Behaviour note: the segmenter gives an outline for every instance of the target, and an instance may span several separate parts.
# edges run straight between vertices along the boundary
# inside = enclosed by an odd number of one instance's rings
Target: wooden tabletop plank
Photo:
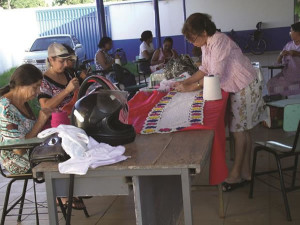
[[[160,157],[155,164],[157,166],[161,165],[176,166],[185,165],[189,165],[189,167],[194,168],[199,172],[204,165],[206,159],[210,153],[212,145],[214,134],[213,130],[202,130],[200,133],[196,131],[185,131],[183,136],[181,132],[173,133],[172,140],[168,146]]]
[[[171,168],[179,168],[186,167],[193,168],[199,171],[206,156],[210,153],[213,137],[213,131],[209,130],[199,130],[195,131],[189,131],[165,134],[137,135],[136,140],[129,144],[125,145],[126,149],[125,155],[131,157],[124,161],[113,165],[105,166],[106,169],[118,170],[123,169],[153,169],[170,167]],[[54,171],[58,171],[57,163],[50,163],[46,162],[40,164],[34,168],[34,172]],[[102,167],[96,168],[101,170]]]

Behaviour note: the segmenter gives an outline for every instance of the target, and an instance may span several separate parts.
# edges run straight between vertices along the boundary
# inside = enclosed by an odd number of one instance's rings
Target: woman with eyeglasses
[[[79,81],[77,77],[74,77],[65,71],[67,66],[68,60],[71,56],[66,48],[62,44],[56,43],[52,43],[48,48],[48,62],[49,68],[44,74],[41,86],[41,93],[38,97],[42,108],[48,108],[61,110],[63,106],[64,106],[72,100],[74,91],[79,88]]]
[[[217,75],[220,79],[220,85],[223,90],[230,93],[231,109],[229,126],[230,130],[233,134],[235,142],[235,159],[234,164],[227,178],[223,183],[223,191],[229,191],[242,186],[251,179],[250,166],[250,160],[252,145],[250,130],[260,122],[265,119],[265,104],[262,98],[262,87],[261,83],[257,77],[256,71],[251,64],[250,60],[244,55],[239,47],[226,35],[217,31],[216,26],[209,15],[200,13],[194,13],[185,21],[182,32],[186,39],[196,47],[201,47],[202,53],[202,64],[199,68],[199,71],[184,81],[176,83],[176,90],[184,92],[199,90],[203,88],[203,79],[205,75]]]
[[[295,95],[300,94],[300,22],[291,25],[290,33],[291,41],[287,43],[279,55],[277,61],[278,64],[282,64],[284,67],[282,71],[278,74],[268,81],[267,86],[269,94],[272,95],[280,94],[283,96]]]

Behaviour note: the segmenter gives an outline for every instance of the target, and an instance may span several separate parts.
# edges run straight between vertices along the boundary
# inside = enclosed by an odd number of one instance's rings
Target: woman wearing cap
[[[199,68],[199,71],[184,81],[176,84],[177,91],[192,91],[202,89],[204,76],[208,74],[219,75],[220,79],[220,85],[223,90],[230,93],[231,106],[230,131],[233,132],[235,143],[235,159],[233,167],[227,178],[223,184],[223,191],[229,191],[241,186],[251,179],[250,166],[250,159],[252,146],[252,142],[250,134],[250,130],[261,121],[265,120],[265,105],[262,99],[262,86],[260,81],[258,80],[256,71],[252,66],[250,60],[243,54],[241,50],[229,37],[222,33],[216,31],[216,27],[207,14],[195,13],[190,16],[185,22],[182,31],[187,40],[195,46],[202,48],[202,64]]]
[[[64,72],[67,66],[67,61],[70,57],[70,55],[66,48],[62,44],[56,43],[52,43],[48,48],[48,60],[49,68],[44,74],[41,86],[41,93],[38,97],[42,108],[62,109],[62,107],[71,101],[73,96],[73,92],[79,88],[79,82],[78,78],[72,76],[68,73]]]
[[[290,36],[292,41],[288,42],[283,49],[278,57],[277,63],[285,65],[283,71],[278,74],[274,77],[268,81],[267,85],[268,89],[270,95],[280,94],[284,96],[295,95],[300,94],[300,22],[291,25]]]
[[[35,116],[28,103],[28,102],[36,97],[39,92],[42,79],[42,74],[40,70],[31,64],[24,64],[17,68],[11,77],[8,85],[0,89],[0,143],[10,140],[15,140],[26,139],[36,137],[39,132],[40,132],[51,114],[51,110],[47,109],[41,109],[37,119]],[[30,169],[29,154],[29,150],[16,150],[10,151],[0,151],[0,161],[6,170],[12,174],[26,174]]]

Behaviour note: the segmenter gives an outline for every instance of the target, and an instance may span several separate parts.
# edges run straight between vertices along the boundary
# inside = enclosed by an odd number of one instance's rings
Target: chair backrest
[[[293,100],[288,100],[286,101],[290,101],[288,105],[283,106],[284,108],[284,113],[283,126],[283,130],[288,132],[291,131],[296,131],[297,129],[298,122],[300,119],[300,100],[294,100],[294,102],[291,102]]]
[[[298,122],[298,126],[295,137],[292,150],[293,152],[296,151],[300,151],[300,143],[299,139],[300,131],[300,119]]]

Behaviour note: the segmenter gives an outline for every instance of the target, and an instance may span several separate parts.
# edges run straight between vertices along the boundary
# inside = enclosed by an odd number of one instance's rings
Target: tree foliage
[[[45,1],[43,0],[1,0],[0,2],[0,6],[5,9],[24,8],[29,8],[36,7],[45,6]]]
[[[92,3],[95,1],[93,0],[55,0],[54,5],[70,5],[83,4]]]

